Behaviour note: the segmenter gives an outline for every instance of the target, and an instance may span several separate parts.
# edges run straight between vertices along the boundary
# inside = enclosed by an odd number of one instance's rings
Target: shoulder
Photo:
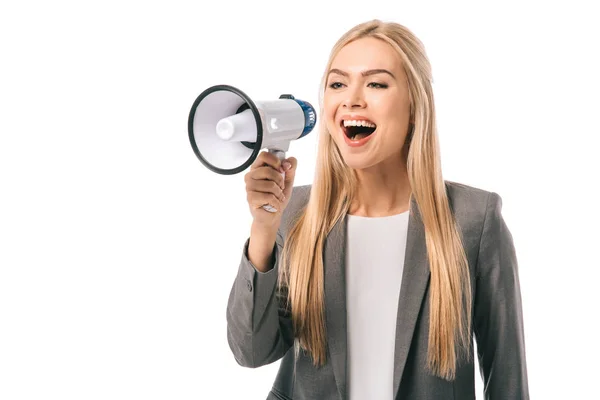
[[[493,191],[457,182],[445,180],[445,183],[450,206],[457,222],[465,233],[479,236],[482,232],[485,221],[495,215],[500,215],[502,206],[502,199],[500,195]]]
[[[487,205],[494,192],[477,187],[454,181],[445,180],[447,194],[452,208],[457,212],[462,212],[475,209],[485,211]]]

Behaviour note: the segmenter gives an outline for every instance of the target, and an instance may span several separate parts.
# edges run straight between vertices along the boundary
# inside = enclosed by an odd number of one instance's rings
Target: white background
[[[432,64],[444,178],[499,193],[504,201],[503,213],[514,237],[519,261],[525,322],[530,390],[533,399],[597,399],[598,350],[598,209],[599,79],[597,3],[591,2],[506,1],[493,5],[481,2],[375,1],[360,2],[212,2],[31,2],[4,2],[0,8],[0,399],[265,399],[277,372],[278,362],[255,370],[238,367],[226,343],[226,303],[252,219],[245,201],[244,173],[227,177],[212,173],[198,161],[188,141],[187,120],[192,103],[206,87],[223,83],[237,86],[257,100],[274,99],[284,92],[318,105],[318,84],[331,47],[340,35],[357,23],[373,18],[397,21],[411,28],[424,43]],[[317,132],[291,144],[289,155],[299,158],[296,186],[313,182]],[[477,381],[478,397],[482,392],[481,380]]]

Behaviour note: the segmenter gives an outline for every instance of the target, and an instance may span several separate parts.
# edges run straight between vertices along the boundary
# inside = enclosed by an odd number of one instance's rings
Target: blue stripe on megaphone
[[[316,112],[313,106],[309,103],[305,101],[294,99],[301,107],[304,113],[305,119],[305,126],[303,131],[299,138],[301,138],[308,134],[311,130],[312,131],[316,123],[317,118],[316,116]]]

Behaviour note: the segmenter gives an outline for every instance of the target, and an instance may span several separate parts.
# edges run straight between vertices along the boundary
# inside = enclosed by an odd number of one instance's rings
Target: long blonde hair
[[[428,366],[435,375],[450,380],[454,379],[459,355],[457,344],[470,354],[471,334],[471,290],[468,265],[458,228],[451,212],[441,169],[436,126],[431,67],[422,43],[405,27],[396,23],[373,20],[358,25],[344,34],[333,47],[321,82],[320,97],[321,114],[323,114],[323,97],[328,71],[336,54],[349,42],[366,37],[375,37],[391,45],[401,56],[408,81],[411,110],[411,120],[415,122],[406,140],[407,158],[407,170],[413,197],[418,205],[424,226],[428,258],[430,265],[430,310],[428,348]],[[319,124],[320,133],[315,177],[307,204],[290,228],[285,240],[280,271],[279,288],[287,292],[286,300],[291,312],[297,344],[311,355],[315,366],[323,365],[326,360],[326,338],[324,312],[324,283],[323,248],[326,237],[338,220],[344,217],[356,192],[357,183],[354,171],[346,165],[322,118]]]

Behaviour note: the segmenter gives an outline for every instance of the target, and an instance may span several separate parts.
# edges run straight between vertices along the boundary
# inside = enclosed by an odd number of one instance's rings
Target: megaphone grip
[[[285,157],[286,153],[284,151],[277,149],[268,149],[269,153],[276,155],[279,160],[282,161],[286,158]],[[277,212],[277,209],[270,205],[271,204],[266,204],[261,207],[265,210],[272,213]],[[284,172],[280,174],[285,178],[285,172]]]

